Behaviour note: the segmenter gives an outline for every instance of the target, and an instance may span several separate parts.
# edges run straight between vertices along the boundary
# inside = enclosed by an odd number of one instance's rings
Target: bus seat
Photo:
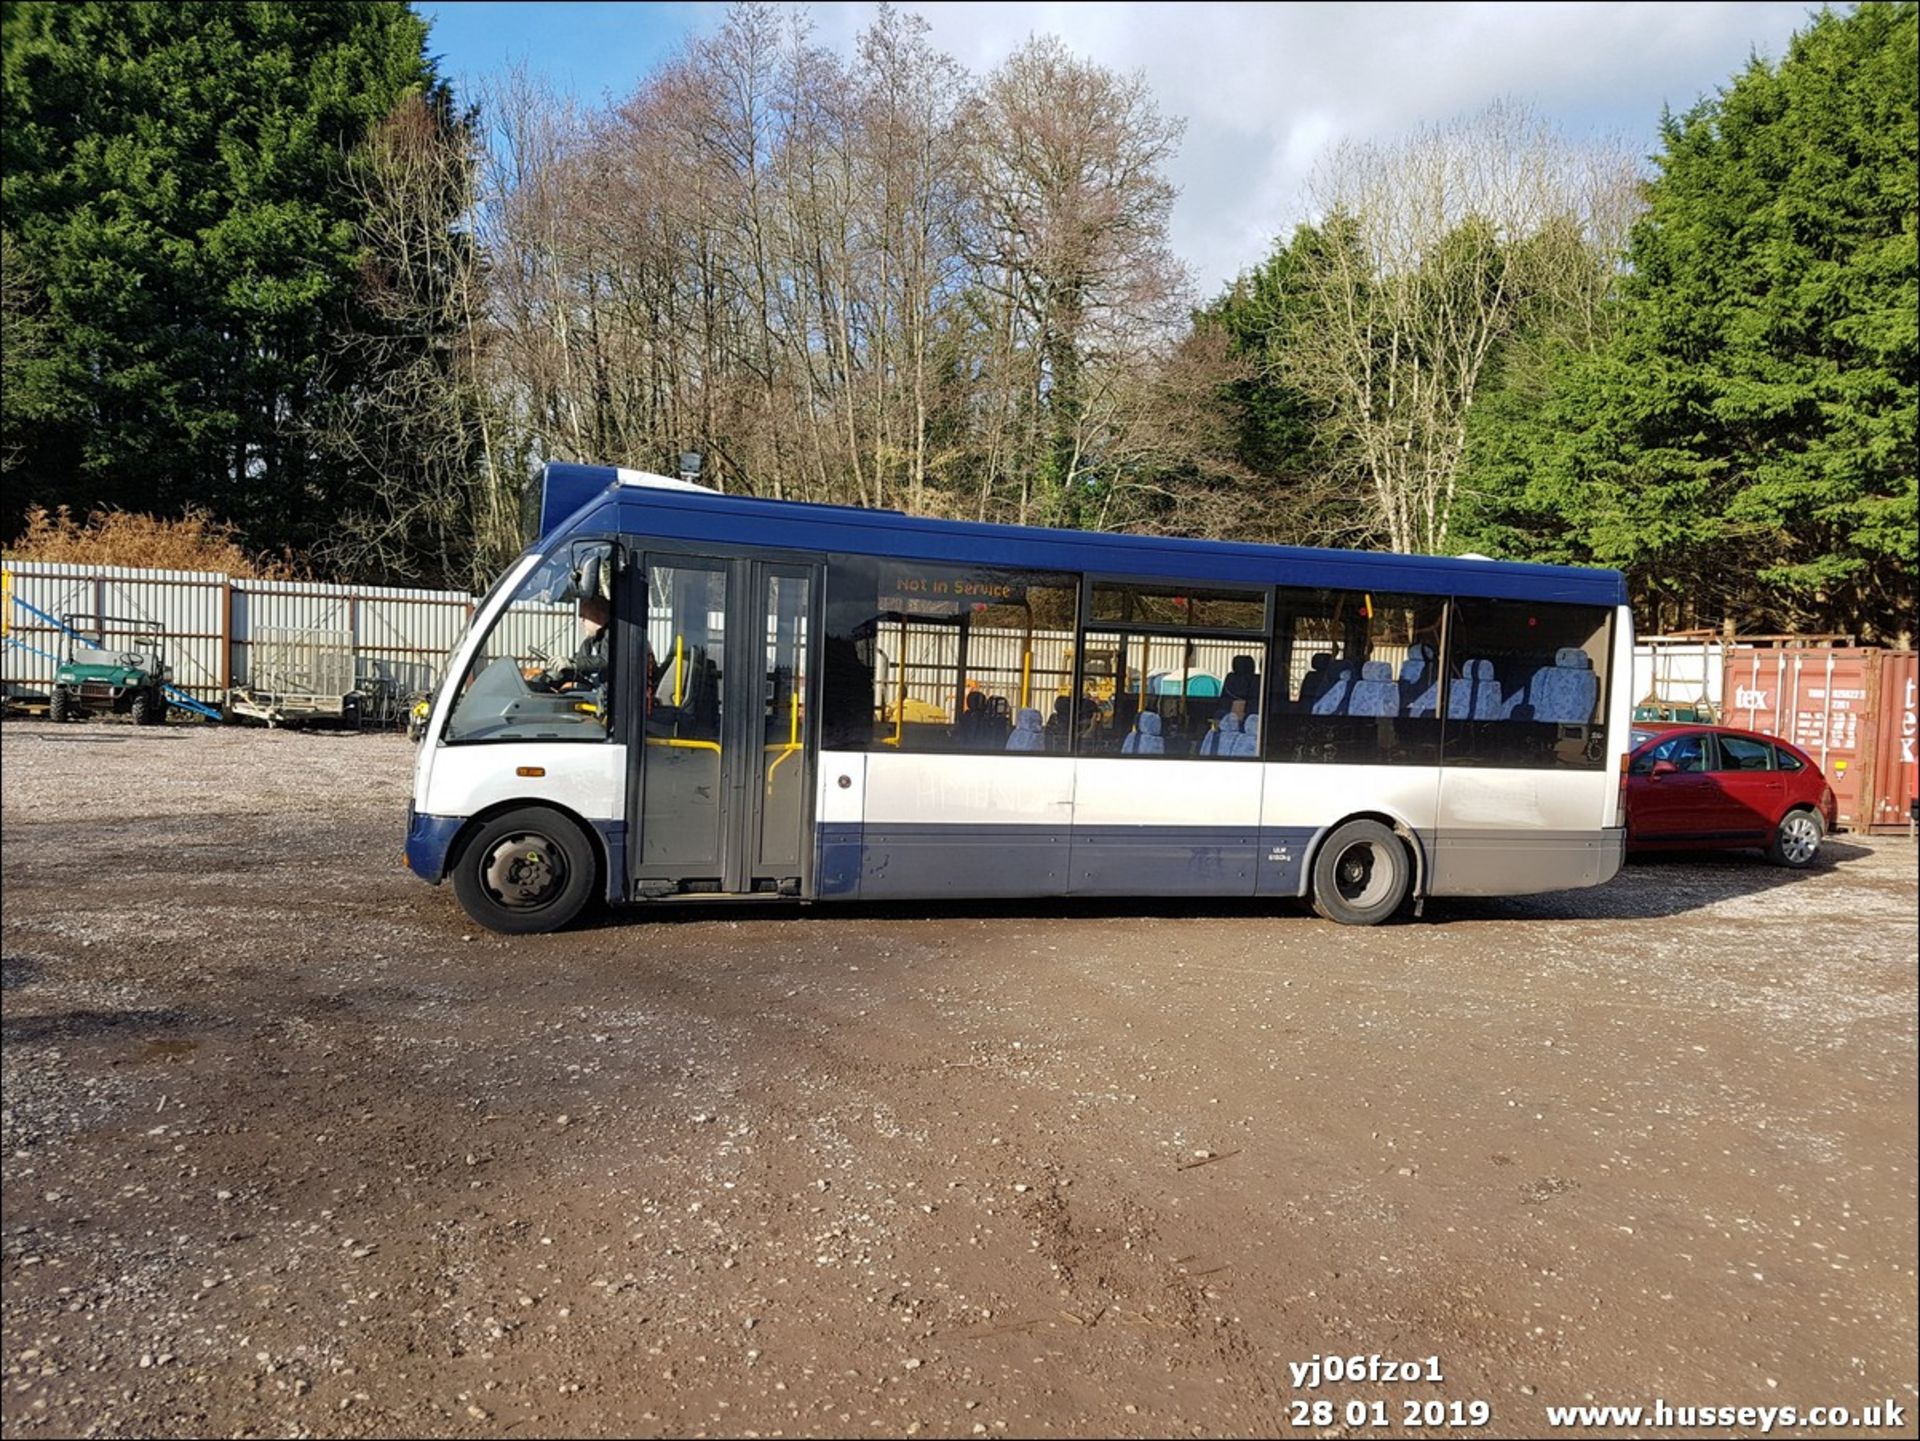
[[[1218,718],[1217,727],[1202,740],[1199,754],[1208,756],[1221,757],[1231,755],[1242,734],[1241,720],[1230,712]]]
[[[1529,684],[1528,693],[1534,720],[1564,724],[1583,724],[1591,720],[1598,694],[1598,685],[1590,657],[1578,647],[1566,647],[1557,650],[1554,665],[1537,670]]]
[[[1155,713],[1148,711],[1140,714],[1137,718],[1135,728],[1127,736],[1122,745],[1122,754],[1165,754],[1165,744],[1161,731],[1161,718]]]
[[[1392,667],[1386,661],[1365,661],[1361,668],[1361,679],[1353,685],[1348,713],[1355,716],[1392,717],[1399,715],[1400,693],[1394,681]]]
[[[1423,644],[1412,646],[1401,668],[1399,679],[1403,713],[1410,717],[1433,716],[1437,709],[1438,680],[1434,669],[1432,648]]]
[[[1328,679],[1324,687],[1312,702],[1311,713],[1315,715],[1339,715],[1347,713],[1348,693],[1352,683],[1353,663],[1346,659],[1330,660],[1327,669]]]
[[[1302,678],[1298,698],[1299,708],[1303,711],[1311,711],[1312,705],[1326,689],[1331,679],[1330,668],[1333,658],[1331,652],[1317,652],[1310,657],[1308,673]]]
[[[1490,663],[1480,659],[1468,659],[1462,663],[1461,672],[1451,683],[1448,696],[1448,718],[1452,720],[1466,720],[1474,718],[1474,708],[1477,688],[1483,677],[1491,677]]]
[[[1261,705],[1260,674],[1254,657],[1246,654],[1232,656],[1229,672],[1222,687],[1220,711],[1230,710],[1234,701],[1244,701],[1249,712],[1256,712]]]
[[[1260,753],[1259,730],[1259,714],[1249,714],[1244,721],[1234,747],[1228,754],[1239,757],[1258,758]]]
[[[1468,662],[1467,669],[1472,679],[1472,706],[1471,717],[1474,721],[1508,719],[1510,708],[1492,662],[1483,659]]]
[[[1005,748],[1009,751],[1038,752],[1046,750],[1046,738],[1039,709],[1023,708],[1018,711],[1015,729],[1008,737]]]

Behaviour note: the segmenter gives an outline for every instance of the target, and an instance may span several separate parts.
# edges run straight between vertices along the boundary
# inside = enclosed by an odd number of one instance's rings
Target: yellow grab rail
[[[903,622],[901,634],[901,660],[899,666],[900,675],[895,710],[895,727],[892,742],[896,747],[900,744],[904,727],[904,705],[907,685],[905,660],[906,652],[906,630]]]
[[[711,741],[691,739],[648,737],[645,745],[682,749],[700,749],[711,750],[717,754],[721,753],[721,747],[718,743]]]
[[[790,732],[789,741],[783,745],[766,746],[766,750],[771,751],[777,749],[781,752],[766,769],[766,794],[771,797],[775,772],[784,761],[802,748],[799,735],[800,715],[800,689],[804,684],[803,678],[792,692],[790,698]]]

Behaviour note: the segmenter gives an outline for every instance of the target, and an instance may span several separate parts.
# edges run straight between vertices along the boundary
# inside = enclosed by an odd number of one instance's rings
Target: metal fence
[[[165,632],[165,652],[175,687],[205,704],[220,705],[233,687],[274,681],[262,672],[284,667],[284,657],[306,637],[337,652],[342,635],[351,658],[351,685],[395,696],[432,689],[475,605],[474,596],[461,592],[260,580],[212,573],[27,561],[8,561],[4,684],[32,691],[48,690],[66,642],[59,628],[38,616],[111,616]]]
[[[1635,646],[1632,692],[1635,708],[1698,718],[1718,717],[1724,713],[1723,678],[1726,648],[1720,640],[1698,636],[1642,636]]]
[[[202,703],[219,706],[238,685],[277,689],[266,647],[282,657],[305,636],[335,651],[344,643],[351,657],[353,686],[398,697],[433,689],[476,601],[464,592],[258,580],[201,572],[14,560],[6,564],[10,596],[4,603],[10,643],[2,648],[5,685],[36,691],[48,689],[66,642],[58,628],[32,614],[110,616],[133,624],[115,627],[107,639],[132,639],[135,626],[162,627],[175,687]],[[1724,647],[1715,639],[1644,637],[1636,647],[1633,684],[1636,703],[1697,706],[1716,715],[1723,710]],[[1009,698],[1063,695],[1070,681],[1072,637],[1069,632],[1035,632],[1028,656],[1023,636],[986,632],[972,636],[968,667],[982,685]],[[894,670],[877,667],[876,687],[897,700],[904,673],[906,695],[942,712],[952,708],[957,639],[951,630],[909,627],[903,654],[886,655]],[[505,637],[516,655],[536,644],[557,657],[569,653],[576,638],[573,608],[518,606]],[[1237,644],[1202,640],[1188,662],[1195,670],[1224,678]],[[881,640],[882,653],[903,650],[897,626]],[[1375,655],[1398,664],[1398,653]]]

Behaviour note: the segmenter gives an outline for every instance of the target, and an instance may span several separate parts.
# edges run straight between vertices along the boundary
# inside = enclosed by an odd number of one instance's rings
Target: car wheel
[[[48,710],[48,718],[55,723],[62,723],[74,717],[74,708],[69,694],[64,688],[56,687],[49,693]]]
[[[165,718],[166,704],[164,697],[158,691],[140,690],[133,699],[130,709],[132,720],[139,725],[151,725],[163,723]]]
[[[1313,907],[1320,916],[1346,925],[1374,925],[1389,919],[1405,902],[1411,885],[1412,867],[1408,848],[1392,830],[1376,821],[1356,820],[1338,827],[1321,845],[1313,866]]]
[[[463,847],[453,867],[454,890],[467,914],[488,929],[507,934],[533,934],[558,930],[577,918],[591,897],[596,871],[592,842],[572,820],[546,807],[526,807],[499,815],[480,828]]]
[[[1817,861],[1825,833],[1825,826],[1817,812],[1806,809],[1794,809],[1781,819],[1767,853],[1768,859],[1778,865],[1799,869],[1810,867]]]

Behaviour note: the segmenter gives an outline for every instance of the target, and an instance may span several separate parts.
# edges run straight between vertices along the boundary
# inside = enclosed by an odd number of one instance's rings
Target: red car
[[[1762,848],[1776,864],[1802,869],[1816,862],[1824,836],[1836,825],[1836,797],[1818,765],[1797,747],[1772,736],[1721,727],[1642,723],[1634,727],[1626,784],[1627,844],[1631,851],[1724,848]]]

